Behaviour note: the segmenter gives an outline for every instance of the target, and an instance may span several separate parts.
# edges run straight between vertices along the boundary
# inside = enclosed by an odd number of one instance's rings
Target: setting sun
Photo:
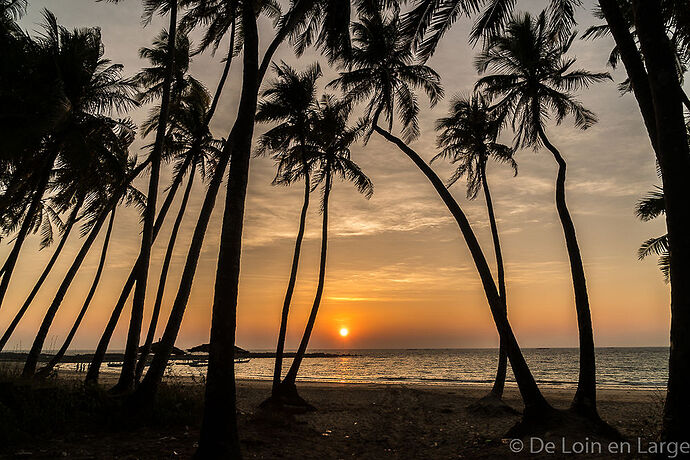
[[[348,336],[349,332],[350,331],[346,328],[341,328],[339,332],[342,337],[344,337]]]

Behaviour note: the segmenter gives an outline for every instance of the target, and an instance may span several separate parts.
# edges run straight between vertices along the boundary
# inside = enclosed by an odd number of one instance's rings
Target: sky
[[[425,348],[496,347],[498,340],[479,279],[459,229],[427,180],[399,150],[374,134],[367,145],[356,144],[351,155],[373,181],[376,193],[368,201],[348,183],[335,182],[331,200],[329,252],[324,296],[310,344],[313,348]],[[605,67],[612,40],[576,41],[571,52],[580,67],[595,71],[611,71],[615,81],[599,84],[577,95],[599,118],[599,123],[584,132],[574,127],[571,119],[559,126],[549,125],[546,132],[568,161],[567,200],[576,225],[586,273],[597,346],[668,346],[669,325],[669,290],[653,259],[637,261],[637,249],[642,240],[665,233],[663,220],[644,223],[634,217],[634,204],[659,181],[649,141],[633,95],[620,95],[615,84],[625,79],[623,72]],[[502,240],[506,272],[509,317],[520,344],[525,347],[577,347],[577,327],[567,255],[554,203],[555,163],[547,151],[518,151],[519,174],[514,178],[509,167],[491,164],[488,174]],[[246,207],[236,345],[251,349],[269,349],[275,346],[303,193],[302,186],[271,186],[275,166],[269,158],[252,159]],[[141,2],[130,0],[116,4],[82,0],[32,0],[22,27],[40,33],[41,10],[47,6],[66,27],[100,26],[108,59],[125,65],[125,75],[131,76],[146,63],[138,58],[138,49],[149,44],[165,23],[160,17],[144,28],[141,22]],[[472,61],[478,50],[466,44],[471,21],[462,18],[449,32],[428,64],[440,74],[447,98],[431,108],[421,95],[420,137],[411,145],[428,161],[437,153],[434,121],[446,114],[451,95],[471,92],[477,77]],[[135,209],[121,208],[117,214],[105,272],[91,307],[73,344],[74,349],[94,349],[140,247],[140,221]],[[207,342],[223,208],[220,196],[209,226],[177,346],[188,347]],[[288,349],[298,345],[316,290],[321,217],[316,206],[311,207],[288,329]],[[81,243],[77,234],[71,236],[57,264],[9,343],[7,350],[28,349],[44,314]],[[25,298],[55,247],[38,251],[38,236],[32,236],[23,248],[7,296],[0,311],[0,328],[5,328]],[[102,239],[100,235],[67,295],[50,331],[45,350],[58,348],[82,305],[97,265]],[[178,240],[164,300],[162,319],[167,320],[206,187],[197,178]],[[241,79],[241,59],[236,60],[211,128],[217,137],[226,137],[235,119]],[[464,183],[459,182],[450,189],[467,214],[489,260],[494,258],[483,195],[470,202],[465,196]],[[154,246],[147,294],[145,326],[149,317],[172,221],[170,217]],[[287,43],[282,45],[274,57],[301,69],[318,60],[324,70],[319,91],[338,73],[313,49],[297,60]],[[216,56],[196,55],[190,71],[210,88],[215,88],[225,51],[222,47]],[[123,349],[131,299],[111,343],[111,349]],[[596,22],[589,1],[578,13],[579,31]],[[259,27],[262,50],[272,37],[271,23],[263,19]],[[451,167],[436,161],[432,166],[442,178],[450,177]],[[140,123],[152,107],[143,107],[128,114]],[[0,261],[9,253],[11,238],[0,243]],[[143,140],[137,139],[131,152],[144,158]],[[169,185],[170,167],[165,167],[161,184]],[[146,190],[147,177],[137,180],[140,190]],[[345,339],[337,332],[345,326],[351,332]],[[181,193],[170,211],[176,214]],[[257,126],[257,136],[270,126]],[[165,326],[159,324],[157,339]]]

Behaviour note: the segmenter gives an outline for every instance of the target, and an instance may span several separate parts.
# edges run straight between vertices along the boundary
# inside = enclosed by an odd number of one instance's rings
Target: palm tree
[[[403,23],[404,33],[412,37],[414,46],[420,57],[425,60],[432,56],[441,40],[459,18],[476,16],[470,35],[470,43],[475,44],[481,40],[485,40],[502,33],[510,22],[518,2],[514,0],[416,0],[413,8],[405,15]],[[551,19],[553,30],[558,37],[562,38],[570,35],[572,28],[576,25],[575,16],[576,10],[582,6],[582,0],[549,0],[546,11]]]
[[[408,139],[414,136],[418,130],[417,125],[418,104],[412,88],[423,88],[432,103],[438,100],[442,94],[438,76],[430,67],[414,64],[410,48],[410,37],[402,33],[398,17],[394,14],[386,21],[380,14],[370,14],[353,26],[355,44],[352,51],[352,61],[345,64],[345,70],[330,85],[339,87],[344,91],[346,100],[361,101],[368,99],[366,116],[372,130],[397,147],[415,164],[431,183],[456,221],[470,251],[485,292],[501,340],[504,344],[525,405],[523,419],[525,428],[554,416],[554,411],[542,395],[525,361],[503,308],[503,304],[482,249],[466,216],[438,176],[421,157],[400,138],[391,133],[395,113],[400,117],[403,134]],[[378,120],[382,117],[388,121],[389,131],[379,127]]]
[[[641,260],[653,254],[658,256],[658,265],[667,284],[670,280],[670,259],[668,237],[668,233],[657,237],[651,238],[643,242],[638,251],[638,258]],[[656,187],[653,191],[649,192],[643,199],[638,202],[635,208],[635,213],[638,218],[644,222],[652,220],[666,213],[665,207],[663,189]]]
[[[45,78],[55,78],[51,84],[59,95],[63,109],[58,121],[52,122],[38,153],[25,164],[39,167],[39,173],[28,176],[29,182],[38,180],[42,185],[34,189],[31,206],[25,216],[14,248],[4,267],[3,283],[7,283],[18,254],[19,241],[26,236],[25,231],[36,225],[42,203],[39,196],[47,192],[55,193],[51,200],[57,203],[57,207],[64,210],[69,209],[71,200],[75,199],[77,208],[81,207],[87,192],[96,188],[92,181],[89,186],[87,180],[93,172],[85,170],[99,158],[103,161],[118,163],[121,150],[115,131],[128,129],[128,121],[110,119],[107,115],[115,111],[121,112],[134,105],[132,85],[121,77],[122,66],[114,64],[104,58],[100,33],[98,29],[81,29],[70,31],[59,25],[54,15],[45,11],[45,33],[33,44],[33,51],[44,55],[43,59],[50,62],[50,74]],[[3,346],[9,338],[55,261],[76,218],[75,210],[69,219],[58,248],[39,280],[2,339]],[[28,179],[20,173],[19,181]],[[48,163],[44,162],[46,156],[50,157]]]
[[[483,90],[490,98],[501,98],[493,107],[499,117],[510,117],[515,134],[515,145],[521,147],[532,147],[537,149],[543,145],[551,152],[558,166],[556,182],[556,206],[563,230],[569,257],[574,291],[580,341],[580,367],[577,391],[572,405],[573,409],[584,414],[596,416],[596,375],[594,342],[591,317],[584,269],[574,224],[567,206],[565,193],[566,161],[546,135],[545,128],[549,113],[553,113],[557,123],[561,123],[567,116],[572,115],[578,128],[587,129],[597,121],[595,115],[581,104],[573,95],[574,91],[611,78],[608,73],[593,73],[586,70],[572,70],[576,59],[565,57],[575,37],[574,33],[562,41],[554,39],[553,28],[543,11],[536,19],[529,14],[517,15],[507,27],[505,35],[488,38],[484,51],[477,57],[476,64],[481,74],[493,69],[497,74],[484,76],[477,82],[476,87]]]
[[[200,10],[192,8],[189,15],[182,20],[182,29],[187,33],[191,27],[201,24],[208,24],[208,33],[222,40],[222,32],[232,28],[231,23],[235,22],[236,38],[235,52],[239,52],[243,42],[241,18],[237,13],[240,7],[232,8],[232,3],[224,0],[214,0],[215,8],[211,8],[211,1],[185,0],[184,6],[190,6],[198,1]],[[103,333],[99,341],[85,378],[86,383],[93,384],[97,383],[100,367],[106,354],[108,345],[116,327],[125,304],[135,283],[136,269],[136,263],[124,286]],[[205,200],[205,211],[200,215],[197,228],[206,227],[215,202],[215,196],[228,162],[231,149],[226,147],[223,154],[228,158],[219,157],[213,178],[209,185]],[[162,225],[182,178],[177,174],[176,179],[171,186],[154,225],[153,234],[154,241]],[[198,134],[199,138],[204,135],[213,116],[225,84],[230,63],[228,60],[214,95],[211,107],[207,113],[203,130]],[[188,273],[190,290],[193,277],[193,270]],[[195,257],[188,257],[190,263]],[[265,9],[271,9],[269,4]]]
[[[153,343],[160,313],[168,273],[178,233],[185,213],[192,188],[196,169],[198,169],[202,179],[212,175],[216,159],[220,154],[223,142],[213,138],[205,121],[210,101],[207,93],[202,94],[190,93],[184,100],[180,107],[176,107],[171,117],[169,139],[166,143],[166,154],[176,156],[175,174],[183,176],[188,172],[189,176],[180,207],[172,228],[162,267],[152,314],[145,342],[137,364],[136,373],[137,383],[140,379]],[[200,137],[199,133],[205,129],[206,133]],[[155,126],[155,122],[150,125],[150,130]]]
[[[503,122],[490,111],[488,101],[480,94],[475,93],[472,97],[457,97],[452,101],[449,116],[437,120],[436,129],[440,132],[437,142],[441,152],[432,159],[445,158],[458,166],[447,184],[451,186],[465,175],[467,182],[467,199],[475,199],[481,189],[484,194],[491,230],[496,260],[498,291],[503,304],[504,314],[507,314],[507,299],[504,266],[497,223],[486,172],[487,163],[490,159],[510,165],[517,175],[517,165],[514,159],[515,149],[496,142]],[[503,343],[499,347],[499,360],[496,378],[490,395],[498,399],[502,399],[507,367],[507,354]]]
[[[135,201],[141,204],[143,200],[140,193],[131,187],[130,183],[143,169],[142,165],[135,167],[127,161],[129,147],[134,139],[134,134],[131,126],[121,124],[114,128],[106,123],[104,128],[98,131],[89,128],[86,147],[89,151],[104,152],[103,156],[95,158],[89,166],[94,176],[100,178],[100,192],[91,202],[93,209],[89,211],[93,217],[91,221],[87,221],[90,231],[59,286],[54,298],[45,314],[27,357],[22,373],[23,378],[30,378],[34,376],[39,357],[53,321],[63,301],[66,294],[108,215],[113,211],[119,201],[130,196],[129,201]]]
[[[600,0],[599,5],[614,39],[640,110],[660,171],[663,185],[669,248],[669,271],[671,287],[671,319],[669,376],[663,420],[662,439],[675,442],[690,441],[687,426],[690,422],[690,397],[686,389],[690,384],[690,364],[687,358],[690,354],[690,315],[690,248],[687,237],[690,221],[690,213],[687,205],[690,195],[686,184],[690,168],[688,138],[683,111],[678,64],[673,43],[669,36],[677,34],[685,37],[685,43],[690,44],[686,2],[646,2],[632,1],[632,24],[626,19],[620,2],[613,0]],[[632,33],[639,38],[639,49]],[[669,28],[668,17],[673,20]]]
[[[153,243],[153,230],[155,223],[157,198],[163,147],[170,110],[172,89],[175,72],[175,53],[178,7],[178,0],[143,0],[144,8],[144,20],[148,22],[158,12],[162,14],[169,14],[169,20],[167,50],[167,59],[161,93],[161,98],[158,127],[154,144],[149,157],[151,165],[147,196],[147,206],[144,214],[141,246],[136,265],[136,285],[133,298],[132,308],[122,369],[117,385],[113,388],[114,392],[128,392],[134,387],[136,362],[142,323],[151,250]]]
[[[75,277],[108,216],[122,199],[141,205],[144,201],[142,195],[129,184],[141,171],[144,165],[134,166],[134,161],[127,162],[129,147],[134,139],[133,126],[125,124],[111,125],[106,123],[100,132],[91,128],[86,130],[89,134],[86,144],[87,151],[102,153],[87,165],[91,172],[100,182],[100,189],[90,201],[86,214],[92,217],[84,222],[89,230],[87,236],[60,284],[51,304],[45,314],[27,357],[22,374],[26,379],[34,376],[39,357],[55,317]]]
[[[273,67],[278,78],[263,93],[263,100],[259,103],[256,116],[257,122],[280,122],[259,139],[259,153],[263,154],[270,150],[278,165],[278,171],[273,184],[289,185],[295,181],[303,178],[305,183],[304,195],[288,284],[283,304],[276,353],[271,400],[278,403],[284,349],[289,311],[297,276],[301,247],[305,229],[311,186],[309,166],[306,156],[306,143],[316,105],[316,81],[322,75],[318,64],[312,65],[301,73],[284,63]],[[296,168],[297,176],[293,175]]]
[[[221,236],[221,253],[227,250],[238,251],[241,246],[241,229],[248,170],[244,165],[248,165],[251,148],[251,138],[247,139],[253,131],[257,97],[259,88],[273,55],[279,46],[295,29],[308,22],[307,18],[314,12],[326,11],[329,17],[342,17],[345,10],[349,18],[349,2],[341,0],[328,2],[299,0],[293,4],[288,12],[280,18],[277,31],[258,67],[258,56],[256,22],[256,13],[266,10],[273,2],[238,3],[238,20],[243,33],[244,63],[244,72],[238,117],[229,135],[213,177],[210,182],[189,250],[178,292],[162,341],[162,345],[157,351],[146,375],[134,396],[146,402],[155,391],[161,379],[183,316],[207,226],[223,176],[232,152],[234,168],[231,172],[228,184],[234,190],[227,194],[226,201],[234,201],[234,206],[225,207],[224,228],[231,222],[240,227],[238,232],[234,230],[230,238],[226,230]],[[211,350],[204,419],[198,456],[215,455],[219,452],[239,454],[235,416],[228,417],[228,413],[234,413],[234,379],[227,367],[233,367],[234,333],[230,334],[228,314],[234,318],[235,307],[222,311],[222,319],[214,314],[211,338]],[[218,273],[229,276],[226,280],[235,280],[222,285],[220,290],[230,289],[215,298],[231,300],[231,305],[236,305],[236,291],[238,263],[226,267],[226,260],[237,260],[234,256],[229,259],[221,256]],[[327,20],[323,22],[333,27],[323,26],[321,36],[330,38],[323,41],[324,47],[331,43],[341,43],[349,39],[347,22]],[[99,346],[100,351],[106,347],[119,315],[115,308]],[[92,365],[86,378],[97,376],[97,365]],[[219,336],[223,344],[215,345]],[[330,41],[334,36],[344,39]]]
[[[309,168],[314,170],[314,188],[322,183],[322,198],[321,202],[322,226],[320,259],[317,289],[311,311],[299,347],[288,372],[281,384],[281,396],[293,402],[303,403],[296,390],[296,378],[302,361],[305,355],[321,301],[325,282],[328,233],[328,212],[329,200],[334,178],[339,177],[354,184],[357,190],[368,199],[373,195],[373,183],[350,158],[350,147],[364,131],[364,126],[360,124],[352,128],[347,126],[351,105],[342,101],[338,101],[332,97],[325,96],[322,100],[310,134],[308,159]],[[297,164],[295,174],[303,174],[298,170],[305,166]]]
[[[98,266],[93,279],[92,284],[88,292],[87,296],[77,317],[64,342],[58,351],[45,366],[36,373],[37,377],[44,377],[50,374],[54,368],[64,356],[68,349],[94,296],[100,280],[105,263],[106,258],[114,221],[116,208],[109,213],[111,215],[104,240]]]

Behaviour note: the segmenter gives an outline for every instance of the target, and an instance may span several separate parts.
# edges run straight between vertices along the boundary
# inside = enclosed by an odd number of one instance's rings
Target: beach
[[[245,458],[365,459],[386,458],[428,459],[469,458],[509,458],[516,457],[545,458],[573,457],[561,452],[562,447],[573,448],[570,440],[556,446],[556,453],[531,452],[528,438],[521,452],[513,454],[509,441],[503,438],[508,429],[519,420],[519,415],[492,415],[470,411],[467,406],[486,394],[490,387],[477,385],[353,384],[299,382],[298,387],[302,396],[318,409],[314,412],[278,415],[259,410],[258,406],[270,393],[270,381],[242,380],[237,381],[237,393],[240,435]],[[199,423],[171,424],[164,426],[114,430],[103,430],[96,427],[82,427],[74,431],[69,430],[54,436],[37,438],[12,447],[3,458],[50,458],[147,459],[192,458],[198,438]],[[599,407],[602,418],[617,428],[632,447],[629,455],[611,455],[604,444],[602,454],[587,456],[602,458],[638,458],[646,456],[637,454],[637,438],[641,439],[644,446],[658,438],[664,394],[659,390],[605,389],[598,392]],[[193,399],[198,399],[200,409],[203,392],[202,382],[177,377],[167,384],[176,386]],[[548,389],[543,393],[554,406],[566,409],[573,394],[572,390]],[[505,402],[521,411],[519,392],[510,386],[505,392]],[[71,372],[61,372],[60,379],[64,382],[79,376]],[[189,414],[191,420],[202,418],[200,412]],[[106,374],[102,384],[107,386],[112,378]],[[534,449],[540,447],[538,442],[532,442]]]

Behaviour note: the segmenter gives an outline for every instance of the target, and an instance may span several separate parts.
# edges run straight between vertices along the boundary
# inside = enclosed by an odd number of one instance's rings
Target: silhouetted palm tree
[[[460,17],[469,17],[476,16],[470,35],[470,44],[476,44],[479,40],[484,40],[503,33],[507,25],[511,22],[514,10],[519,2],[515,0],[416,0],[412,9],[404,17],[404,32],[413,38],[413,43],[419,56],[424,60],[428,59],[436,50],[440,41]],[[575,17],[576,10],[582,6],[582,0],[549,0],[546,11],[550,18],[554,33],[561,38],[568,36],[576,24]]]
[[[53,321],[76,275],[107,217],[114,209],[119,201],[125,199],[142,205],[144,201],[140,193],[132,188],[130,183],[143,170],[143,164],[133,168],[133,162],[128,163],[128,149],[134,139],[134,134],[131,126],[121,124],[115,128],[107,124],[100,130],[88,129],[88,137],[79,140],[79,144],[84,143],[87,151],[104,153],[101,157],[96,157],[88,166],[94,175],[101,180],[100,191],[91,202],[87,212],[91,215],[90,230],[73,262],[63,278],[53,299],[45,314],[27,357],[22,373],[22,377],[29,378],[34,376],[39,357]]]
[[[44,367],[35,374],[39,377],[44,377],[50,374],[54,368],[64,356],[68,349],[83,319],[94,296],[100,280],[105,263],[114,221],[116,209],[113,209],[110,214],[111,216],[108,225],[102,248],[98,266],[91,285],[81,309],[73,325],[59,350]]]
[[[658,256],[658,265],[664,276],[665,281],[669,283],[670,267],[669,262],[670,262],[668,238],[668,233],[657,237],[651,238],[643,242],[638,251],[638,258],[641,260],[653,254]],[[665,207],[663,190],[658,187],[637,203],[635,210],[635,214],[641,220],[646,222],[665,214]]]
[[[503,308],[503,304],[482,249],[464,213],[438,176],[420,156],[401,139],[391,133],[395,113],[401,121],[403,135],[408,139],[413,138],[418,131],[417,125],[418,103],[412,89],[422,88],[433,104],[442,96],[438,75],[427,66],[413,64],[410,37],[402,32],[396,13],[386,20],[382,17],[383,12],[373,12],[362,18],[361,22],[354,25],[354,42],[351,61],[346,63],[346,70],[331,84],[344,90],[346,99],[350,101],[367,101],[366,117],[371,129],[396,146],[415,164],[431,183],[456,221],[468,246],[484,289],[496,327],[505,346],[525,405],[524,420],[529,423],[549,416],[555,412],[542,395],[525,361]],[[388,121],[389,130],[382,129],[378,124],[380,116]]]
[[[322,185],[322,197],[321,202],[322,224],[321,246],[318,281],[314,302],[299,346],[289,370],[281,384],[280,396],[291,402],[303,403],[296,390],[296,379],[301,363],[304,358],[320,305],[325,284],[328,231],[329,200],[334,178],[339,178],[354,184],[357,190],[368,199],[373,195],[373,183],[351,159],[350,147],[364,132],[364,127],[361,123],[353,127],[347,126],[351,108],[350,104],[325,95],[314,120],[309,138],[309,153],[304,156],[309,169],[313,170],[314,182],[312,188]],[[303,166],[296,162],[293,175],[300,175]]]
[[[690,248],[687,237],[690,226],[690,208],[686,205],[690,199],[690,191],[687,187],[687,178],[690,173],[690,150],[682,103],[682,87],[678,72],[678,62],[670,35],[679,34],[685,37],[686,43],[690,43],[690,24],[687,1],[642,2],[631,0],[633,25],[626,19],[621,1],[613,0],[599,0],[599,5],[614,39],[640,110],[659,168],[663,184],[670,258],[671,312],[669,374],[663,420],[662,439],[675,442],[690,442],[690,435],[686,427],[690,424],[690,394],[686,391],[690,383],[690,333]],[[634,32],[639,40],[639,47],[635,43]],[[668,21],[669,16],[674,21],[670,28]]]
[[[476,93],[470,97],[457,97],[452,101],[449,116],[437,120],[436,128],[440,133],[437,140],[437,146],[443,150],[431,160],[444,158],[457,166],[447,185],[451,186],[464,176],[467,182],[467,198],[475,200],[481,188],[484,194],[491,229],[497,268],[497,281],[499,293],[503,303],[504,311],[507,315],[507,299],[504,266],[497,223],[486,172],[487,163],[491,159],[500,163],[505,163],[512,167],[515,174],[517,174],[517,165],[514,159],[515,150],[496,141],[502,127],[502,121],[490,112],[489,104],[481,94]],[[499,347],[499,360],[496,377],[491,394],[502,399],[507,367],[507,354],[503,343]]]
[[[316,82],[322,73],[317,63],[300,73],[283,62],[280,66],[274,67],[277,77],[263,93],[263,100],[259,102],[256,117],[257,122],[272,123],[280,123],[261,136],[259,143],[259,153],[273,152],[273,157],[276,161],[278,170],[273,184],[289,185],[302,178],[305,184],[303,204],[301,209],[298,232],[296,238],[290,274],[281,314],[281,319],[277,345],[271,397],[277,401],[282,373],[282,364],[289,310],[296,281],[303,237],[304,236],[311,186],[309,164],[306,157],[306,144],[316,106]]]
[[[37,92],[43,86],[50,86],[54,94],[50,100],[59,105],[59,109],[46,108],[50,119],[43,137],[29,144],[27,155],[17,159],[13,174],[16,185],[10,184],[3,195],[1,206],[11,211],[2,213],[2,219],[11,218],[10,227],[19,226],[13,247],[3,266],[0,283],[0,306],[6,293],[24,241],[39,219],[44,195],[49,188],[55,163],[72,161],[73,153],[67,149],[74,147],[74,136],[84,135],[83,129],[98,123],[99,119],[115,110],[123,111],[135,104],[132,98],[132,86],[121,77],[122,66],[113,64],[104,57],[99,29],[81,29],[70,31],[58,25],[57,20],[53,14],[45,11],[44,34],[37,41],[24,36],[31,44],[25,51],[30,54],[37,52],[40,68],[46,67],[48,73],[39,77],[42,81],[36,88]],[[33,88],[25,87],[17,92],[30,94]]]
[[[489,37],[485,49],[476,59],[477,68],[482,74],[492,70],[498,73],[482,77],[475,86],[482,90],[491,98],[501,98],[493,107],[499,117],[510,118],[515,134],[515,145],[521,147],[532,147],[537,149],[543,145],[551,152],[558,166],[556,182],[556,206],[564,233],[570,263],[578,322],[580,344],[580,367],[577,391],[573,403],[573,409],[586,414],[596,415],[596,375],[594,343],[590,308],[583,265],[574,225],[565,198],[566,160],[546,136],[545,125],[551,113],[558,124],[568,116],[572,116],[578,129],[587,129],[596,122],[596,116],[575,98],[573,91],[588,87],[592,84],[611,78],[608,73],[593,73],[583,69],[572,70],[576,59],[565,57],[576,35],[572,34],[563,40],[557,40],[544,12],[535,18],[528,14],[517,16],[507,26],[505,35]]]
[[[173,83],[175,75],[175,50],[177,31],[178,0],[143,0],[144,10],[144,20],[149,22],[156,13],[169,16],[167,51],[167,59],[160,96],[160,107],[158,125],[155,141],[149,157],[151,165],[147,196],[147,206],[144,214],[142,238],[140,250],[135,267],[136,275],[136,285],[133,298],[132,309],[127,338],[122,370],[117,384],[112,390],[116,392],[125,392],[131,390],[135,383],[135,372],[144,308],[151,250],[153,243],[153,236],[156,214],[156,208],[162,155],[172,97]]]
[[[137,364],[136,379],[140,379],[154,340],[164,293],[168,272],[172,259],[173,252],[180,227],[186,211],[197,168],[202,179],[212,176],[216,160],[220,154],[223,142],[213,138],[206,122],[210,100],[207,93],[192,92],[183,99],[182,104],[174,110],[171,116],[169,131],[165,154],[176,158],[175,174],[182,176],[189,172],[189,179],[183,195],[182,201],[171,231],[162,267],[156,296],[147,335]],[[150,129],[154,129],[155,122],[151,124]]]

